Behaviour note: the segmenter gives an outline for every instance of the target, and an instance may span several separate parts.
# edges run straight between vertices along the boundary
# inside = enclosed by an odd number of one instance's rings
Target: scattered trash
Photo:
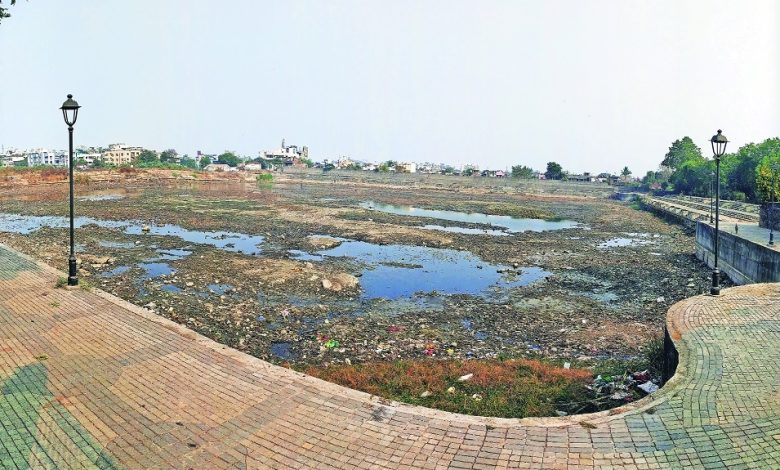
[[[571,363],[569,362],[564,362],[563,367],[565,369],[570,369],[571,365]]]
[[[464,382],[469,380],[473,377],[473,373],[469,373],[457,378],[458,382]]]
[[[448,388],[447,391],[448,394],[453,394],[457,391],[456,390],[454,386],[452,386]]]
[[[629,401],[630,395],[628,392],[624,391],[618,391],[610,395],[610,399],[618,401]]]
[[[665,301],[665,297],[663,296],[661,296],[656,299],[657,304],[658,303],[664,303]]]
[[[433,394],[432,392],[425,390],[427,391],[422,392],[420,395],[421,398],[426,398],[432,396]]]
[[[638,388],[645,392],[645,393],[650,394],[656,392],[659,388],[659,386],[652,382],[649,381],[642,384],[638,385],[637,389]]]
[[[476,401],[482,401],[483,398],[481,394],[476,393],[474,394],[470,397]]]
[[[635,372],[631,377],[639,383],[647,382],[648,381],[652,379],[648,370],[646,370],[639,372]]]

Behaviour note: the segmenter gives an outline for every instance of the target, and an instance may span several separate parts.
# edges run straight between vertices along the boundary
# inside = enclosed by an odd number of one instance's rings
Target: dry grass
[[[565,369],[538,361],[520,359],[501,361],[497,360],[467,361],[410,360],[323,367],[309,367],[305,373],[342,385],[386,398],[448,411],[477,415],[516,418],[535,416],[554,416],[556,409],[566,409],[571,402],[581,400],[585,390],[584,386],[592,380],[592,371],[578,369]],[[469,380],[459,383],[458,378],[468,374],[474,374]],[[420,397],[425,392],[431,392],[429,397]]]

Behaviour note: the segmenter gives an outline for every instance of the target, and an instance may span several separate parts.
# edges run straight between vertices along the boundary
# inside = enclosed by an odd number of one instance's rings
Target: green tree
[[[198,162],[193,159],[189,158],[190,157],[186,155],[182,158],[181,163],[181,165],[188,168],[195,170],[196,170],[200,167],[199,166]]]
[[[160,153],[160,154],[159,158],[161,162],[175,162],[178,156],[178,154],[175,149],[169,149]]]
[[[532,179],[534,173],[533,169],[527,166],[521,165],[516,165],[511,167],[511,175],[513,178]]]
[[[210,157],[204,156],[200,158],[199,164],[201,169],[203,169],[211,163]]]
[[[693,159],[702,158],[701,150],[696,146],[690,137],[686,136],[681,139],[674,141],[669,149],[662,162],[661,165],[669,168],[673,170],[677,169],[683,162]]]
[[[0,22],[1,22],[3,18],[9,18],[12,14],[8,13],[8,9],[1,6],[0,7]],[[16,1],[17,0],[10,0],[10,5],[15,5]],[[2,2],[2,0],[0,0],[0,5]]]
[[[306,165],[306,167],[310,168],[314,166],[314,162],[310,159],[305,157],[300,159],[300,162]]]
[[[756,189],[761,201],[777,201],[780,191],[780,150],[779,152],[764,156],[761,160],[755,171],[756,175]]]
[[[137,158],[137,163],[153,163],[159,161],[158,155],[156,151],[143,149]]]
[[[236,167],[241,163],[241,159],[234,153],[229,151],[227,151],[221,154],[220,154],[218,158],[217,163],[226,164],[232,167]]]
[[[747,200],[759,202],[762,196],[757,190],[757,168],[766,157],[780,152],[780,138],[770,138],[758,144],[750,143],[743,146],[734,154],[728,154],[721,158],[721,171],[722,175],[721,182],[726,186],[728,193],[744,193]]]
[[[621,174],[624,178],[628,178],[632,173],[630,169],[626,166],[625,166],[622,171]]]
[[[564,175],[561,165],[555,162],[547,162],[547,168],[545,174],[545,179],[559,180],[563,179]]]
[[[690,195],[705,196],[709,193],[709,188],[712,172],[714,168],[712,161],[699,157],[682,162],[670,177],[670,181],[677,192]]]

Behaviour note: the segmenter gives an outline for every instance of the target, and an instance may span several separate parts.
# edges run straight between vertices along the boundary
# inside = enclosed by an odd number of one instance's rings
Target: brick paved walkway
[[[678,374],[655,396],[621,410],[577,417],[516,420],[469,417],[388,402],[271,365],[220,345],[178,325],[98,291],[53,289],[58,274],[0,246],[0,461],[5,468],[301,468],[665,468],[780,468],[780,286],[752,285],[726,290],[721,298],[697,297],[674,305],[667,323],[681,353]]]

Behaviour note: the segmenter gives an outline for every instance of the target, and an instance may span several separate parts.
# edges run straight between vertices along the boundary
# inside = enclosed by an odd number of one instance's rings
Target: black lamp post
[[[68,94],[67,99],[63,104],[61,108],[66,125],[67,123],[69,134],[69,201],[70,227],[70,244],[69,267],[68,286],[78,286],[77,265],[75,254],[74,233],[74,173],[73,150],[73,127],[77,119],[78,111],[80,107],[76,101],[72,99],[72,95]]]
[[[710,223],[711,225],[713,222],[713,197],[714,189],[713,191],[715,173],[711,171],[710,190],[710,205],[709,209],[710,209],[709,213]]]
[[[728,142],[727,138],[723,134],[719,128],[716,135],[711,138],[711,144],[716,165],[715,192],[715,235],[714,258],[714,267],[712,275],[712,286],[710,292],[713,295],[720,295],[720,273],[718,265],[719,251],[719,224],[720,170],[720,159],[725,153],[726,146]]]
[[[768,217],[769,227],[770,225],[769,245],[774,245],[773,226],[773,203],[775,198],[775,194],[776,180],[778,169],[780,169],[780,164],[777,162],[773,162],[771,165],[771,169],[773,174],[772,183],[770,202],[767,207]]]

